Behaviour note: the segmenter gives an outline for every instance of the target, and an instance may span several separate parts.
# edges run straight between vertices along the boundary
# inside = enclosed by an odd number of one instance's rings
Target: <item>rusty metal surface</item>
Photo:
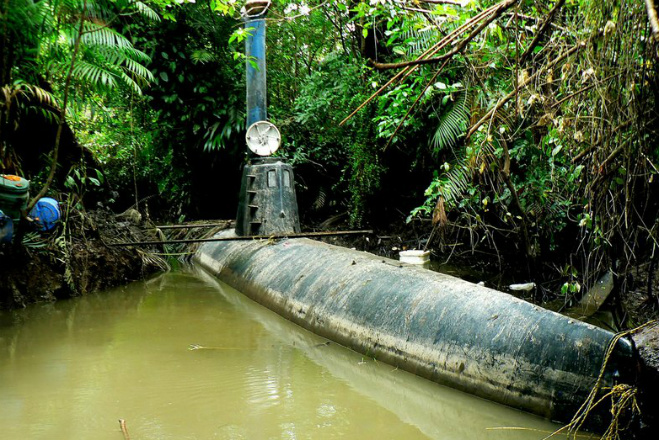
[[[305,239],[289,239],[279,241],[231,242],[206,243],[196,254],[195,260],[212,273],[254,300],[307,329],[356,351],[437,382],[507,405],[559,421],[569,420],[588,394],[598,375],[604,354],[613,335],[609,332],[546,310],[503,293],[442,274],[364,253]],[[609,362],[605,381],[628,379],[633,373],[632,346],[621,339]]]

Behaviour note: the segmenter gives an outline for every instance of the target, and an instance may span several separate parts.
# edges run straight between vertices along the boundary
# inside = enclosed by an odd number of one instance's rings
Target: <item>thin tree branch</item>
[[[516,14],[519,19],[530,21],[539,22],[543,19],[542,18],[534,17],[532,16],[519,13],[515,14],[512,12],[506,12],[504,15],[514,18],[514,14],[515,16]],[[562,31],[566,32],[570,31],[566,28],[555,23],[550,23],[550,26]]]
[[[130,436],[126,425],[126,421],[123,419],[119,419],[120,428],[124,438],[124,440],[130,440]]]
[[[627,145],[626,144],[622,144],[613,151],[610,154],[598,167],[598,169],[600,173],[604,173],[609,164],[622,152]]]
[[[518,90],[526,86],[538,77],[542,73],[552,68],[559,63],[576,52],[582,47],[586,46],[586,42],[578,44],[568,51],[554,60],[552,63],[542,68],[522,82],[516,88],[503,98],[493,107],[476,123],[471,127],[466,136],[468,140],[477,130],[481,126],[489,119],[507,102],[513,97],[515,96]]]
[[[566,101],[576,96],[577,95],[589,90],[594,87],[603,83],[608,80],[621,75],[621,73],[617,73],[619,74],[614,74],[609,76],[601,81],[593,83],[569,95],[557,102],[552,105],[551,108],[555,108],[557,107]]]
[[[407,112],[401,120],[386,144],[381,151],[385,151],[391,143],[393,139],[396,135],[413,110],[419,102],[425,93],[427,89],[431,86],[437,77],[443,70],[446,65],[449,61],[448,58],[439,68],[418,96]]]
[[[484,21],[476,28],[452,50],[439,57],[413,60],[413,61],[394,63],[379,63],[375,62],[369,63],[374,67],[380,70],[394,69],[398,68],[443,62],[457,54],[487,26],[493,21],[499,17],[503,12],[514,4],[517,0],[507,0],[498,5],[502,5],[497,10],[493,11],[493,15]]]
[[[574,164],[578,162],[584,157],[596,150],[597,146],[598,145],[591,145],[582,151],[576,156],[571,160],[571,164]]]
[[[566,0],[559,0],[555,5],[553,9],[551,10],[532,41],[524,53],[521,55],[519,63],[521,66],[527,58],[533,51],[537,44],[543,36],[551,23],[556,13],[564,4]]]
[[[452,0],[417,0],[422,3],[437,4],[445,4],[464,7],[462,6],[465,6],[460,2]]]
[[[441,41],[437,43],[432,52],[427,56],[433,56],[448,45],[450,44],[464,32],[465,32],[481,20],[486,17],[495,10],[501,7],[501,3],[494,5],[471,18],[458,28],[446,35]],[[414,66],[403,75],[399,81],[402,82],[406,80],[419,66]]]
[[[401,6],[402,9],[405,10],[413,12],[417,12],[423,14],[427,14],[431,11],[425,9],[415,8],[405,6]]]
[[[433,46],[422,53],[417,59],[423,59],[428,56],[432,56],[454,40],[462,33],[484,18],[494,11],[500,8],[504,4],[514,3],[517,0],[505,0],[505,1],[495,5],[483,11],[470,19],[446,36]],[[400,71],[384,85],[368,98],[349,115],[340,122],[339,126],[343,125],[363,108],[367,105],[377,96],[398,79],[406,77],[414,72],[419,66],[409,66],[404,68]]]

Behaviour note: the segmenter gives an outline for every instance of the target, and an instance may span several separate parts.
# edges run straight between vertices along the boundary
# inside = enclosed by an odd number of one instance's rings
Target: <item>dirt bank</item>
[[[167,267],[165,261],[157,255],[158,249],[145,247],[111,247],[106,244],[115,241],[143,241],[157,239],[155,232],[145,227],[136,211],[116,215],[106,210],[91,211],[76,211],[69,214],[66,221],[61,223],[52,233],[29,232],[23,239],[23,245],[18,246],[9,244],[0,245],[0,309],[20,308],[34,302],[49,301],[73,297],[119,285],[135,280]]]

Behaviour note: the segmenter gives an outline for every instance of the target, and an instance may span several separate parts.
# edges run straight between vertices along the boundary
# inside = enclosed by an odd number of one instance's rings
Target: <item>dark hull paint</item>
[[[557,421],[569,421],[588,395],[598,376],[605,353],[613,337],[612,333],[541,308],[501,292],[476,285],[456,278],[369,254],[305,239],[290,239],[281,241],[217,242],[203,244],[195,256],[196,262],[233,287],[284,317],[313,332],[366,355],[442,384]],[[635,366],[632,346],[628,341],[620,339],[609,360],[603,384],[610,385],[615,381],[631,382]]]

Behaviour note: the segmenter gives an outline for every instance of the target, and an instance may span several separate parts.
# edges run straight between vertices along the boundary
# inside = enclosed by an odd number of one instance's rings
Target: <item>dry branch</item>
[[[512,12],[506,12],[504,15],[508,16],[513,18],[518,17],[518,19],[529,21],[539,22],[543,20],[543,18],[534,17],[532,16],[520,13]],[[568,29],[555,23],[550,23],[550,26],[562,31],[567,32],[569,32]]]
[[[161,225],[154,226],[154,228],[161,229],[188,229],[201,228],[224,227],[228,227],[234,220],[223,220],[225,221],[211,223],[207,223],[193,224],[195,223],[187,224]]]
[[[366,235],[373,234],[373,230],[352,230],[348,231],[335,231],[313,232],[294,233],[265,235],[242,236],[203,238],[150,241],[120,242],[116,243],[104,243],[108,246],[137,246],[156,245],[179,244],[202,243],[210,242],[231,241],[271,240],[280,239],[302,238],[313,237],[325,237],[343,235]]]
[[[449,60],[448,58],[440,67],[426,85],[415,100],[399,123],[383,149],[383,151],[386,150],[398,132],[421,99],[424,95],[427,89],[433,84],[437,77],[443,70]]]
[[[571,160],[571,164],[574,164],[578,162],[583,158],[596,150],[597,145],[594,144],[586,148],[582,151],[575,157]]]
[[[620,72],[619,74],[614,74],[609,76],[605,78],[599,82],[595,82],[565,97],[551,106],[553,109],[559,106],[566,101],[576,96],[597,86],[602,84],[607,81],[617,76],[621,76]]]
[[[463,4],[461,2],[450,0],[418,0],[422,3],[437,4],[445,4],[457,6],[461,6],[462,8]]]

